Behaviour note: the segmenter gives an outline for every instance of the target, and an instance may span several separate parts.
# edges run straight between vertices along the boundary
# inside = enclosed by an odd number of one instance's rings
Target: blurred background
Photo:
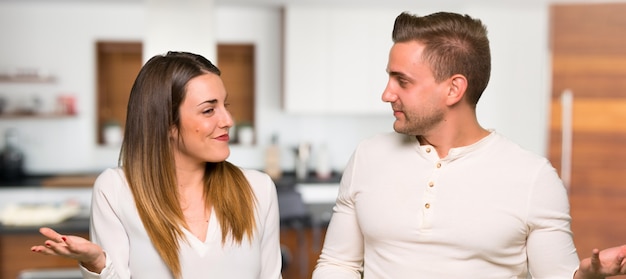
[[[549,158],[570,190],[574,236],[580,255],[585,256],[595,247],[605,247],[626,243],[626,223],[619,217],[626,213],[626,177],[625,170],[626,110],[626,36],[626,1],[506,0],[383,1],[323,0],[0,0],[0,159],[0,222],[0,278],[17,278],[22,270],[75,267],[74,263],[30,254],[29,247],[42,241],[35,229],[40,224],[54,225],[68,233],[87,234],[90,188],[97,174],[117,163],[128,95],[137,71],[148,58],[174,49],[200,53],[220,66],[236,124],[232,130],[231,161],[244,167],[267,171],[275,178],[281,204],[282,235],[286,259],[284,278],[308,278],[317,258],[343,169],[358,142],[371,135],[392,131],[393,116],[388,105],[379,100],[387,79],[385,69],[394,18],[402,11],[425,14],[443,10],[469,14],[482,20],[488,27],[492,51],[492,79],[477,108],[482,126],[498,131],[528,149]]]

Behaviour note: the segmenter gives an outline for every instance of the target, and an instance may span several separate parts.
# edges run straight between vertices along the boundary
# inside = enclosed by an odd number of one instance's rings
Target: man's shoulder
[[[526,163],[537,163],[544,164],[548,161],[546,157],[536,153],[526,148],[503,135],[499,134],[495,134],[495,137],[493,142],[497,148],[492,149],[493,152],[498,154],[502,157],[509,158],[516,158],[517,161],[526,161]]]

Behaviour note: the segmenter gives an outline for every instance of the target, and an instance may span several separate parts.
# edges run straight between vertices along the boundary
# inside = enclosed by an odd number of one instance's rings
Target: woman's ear
[[[467,80],[465,76],[459,74],[453,75],[450,79],[450,84],[447,103],[449,105],[453,105],[461,101],[466,91],[467,87]]]
[[[177,127],[174,125],[172,125],[170,129],[170,140],[176,140],[178,137],[179,132]]]

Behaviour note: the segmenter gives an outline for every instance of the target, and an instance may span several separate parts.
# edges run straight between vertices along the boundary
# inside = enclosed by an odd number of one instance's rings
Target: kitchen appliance
[[[19,147],[18,144],[19,141],[17,132],[14,128],[10,128],[5,131],[5,146],[0,155],[0,181],[9,181],[7,182],[17,181],[23,178],[24,174],[23,165],[24,161],[24,157],[23,153]]]

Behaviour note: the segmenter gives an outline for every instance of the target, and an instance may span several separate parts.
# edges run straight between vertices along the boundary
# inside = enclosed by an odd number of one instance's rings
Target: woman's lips
[[[226,134],[216,137],[217,140],[224,141],[228,142],[229,140],[229,135],[227,134]]]

